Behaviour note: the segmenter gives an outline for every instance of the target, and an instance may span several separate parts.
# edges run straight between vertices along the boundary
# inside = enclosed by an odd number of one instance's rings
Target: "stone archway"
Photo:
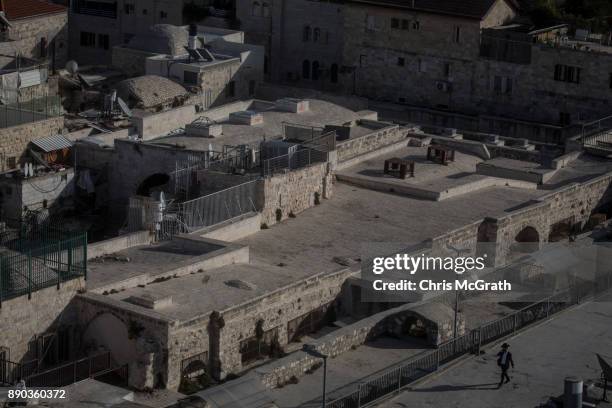
[[[526,226],[518,232],[514,238],[514,242],[511,248],[511,252],[516,255],[526,254],[536,252],[540,247],[540,235],[536,228],[530,226]]]
[[[160,189],[166,185],[170,182],[170,175],[163,173],[156,173],[151,175],[142,181],[138,186],[136,190],[136,194],[140,196],[150,197],[152,192]]]
[[[98,349],[102,348],[110,351],[112,359],[119,365],[128,364],[134,361],[138,355],[136,341],[130,338],[128,327],[123,321],[113,314],[109,313],[102,313],[93,319],[87,326],[83,334],[83,343],[91,347]]]

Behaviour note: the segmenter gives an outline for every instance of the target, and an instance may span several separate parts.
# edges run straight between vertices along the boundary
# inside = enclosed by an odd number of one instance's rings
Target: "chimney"
[[[198,41],[197,34],[197,25],[195,24],[190,24],[189,27],[189,35],[188,46],[189,50],[197,50],[197,45]]]

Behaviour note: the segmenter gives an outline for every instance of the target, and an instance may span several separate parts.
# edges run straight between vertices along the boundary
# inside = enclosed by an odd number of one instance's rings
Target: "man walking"
[[[512,358],[512,354],[509,351],[509,344],[505,343],[501,345],[502,349],[497,355],[497,363],[501,370],[501,378],[498,387],[499,389],[503,385],[505,379],[505,383],[511,382],[507,372],[510,366],[510,364],[514,370],[514,363]]]

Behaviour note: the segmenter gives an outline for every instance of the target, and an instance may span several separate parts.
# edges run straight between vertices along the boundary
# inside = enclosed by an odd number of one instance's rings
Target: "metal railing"
[[[579,130],[581,137],[582,144],[587,147],[590,146],[595,147],[612,149],[612,115],[589,123],[579,124]]]
[[[20,296],[27,295],[30,299],[33,292],[56,285],[59,289],[61,283],[80,277],[86,277],[87,261],[87,233],[81,233],[69,238],[52,242],[39,246],[35,246],[23,241],[16,241],[6,247],[4,252],[0,254],[0,308],[3,301]]]
[[[400,391],[417,380],[439,370],[441,366],[461,356],[471,353],[479,355],[482,346],[513,334],[517,331],[537,322],[542,321],[559,312],[579,303],[585,299],[608,290],[612,287],[612,274],[608,273],[599,276],[592,282],[581,282],[565,292],[547,298],[539,302],[530,305],[510,315],[495,321],[488,323],[470,331],[464,335],[439,345],[437,349],[402,365],[385,372],[359,385],[357,390],[327,403],[327,408],[359,408],[367,406]]]
[[[23,379],[28,387],[61,387],[108,372],[113,369],[110,352],[104,352],[99,354],[94,355],[77,360],[46,370],[38,371],[38,360],[26,363],[17,363],[7,360],[0,360],[0,384],[9,385],[16,384]]]
[[[261,160],[261,174],[264,178],[275,174],[306,167],[312,164],[326,162],[328,158],[327,152],[306,148],[291,153],[264,160]]]
[[[250,212],[259,210],[257,203],[258,180],[254,180],[189,201],[178,204],[178,217],[189,232],[215,225],[228,220]]]

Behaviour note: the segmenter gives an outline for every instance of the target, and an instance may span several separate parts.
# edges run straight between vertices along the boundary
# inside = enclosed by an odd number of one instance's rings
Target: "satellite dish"
[[[78,71],[79,69],[77,61],[71,60],[66,63],[66,69],[71,75],[75,75]]]

